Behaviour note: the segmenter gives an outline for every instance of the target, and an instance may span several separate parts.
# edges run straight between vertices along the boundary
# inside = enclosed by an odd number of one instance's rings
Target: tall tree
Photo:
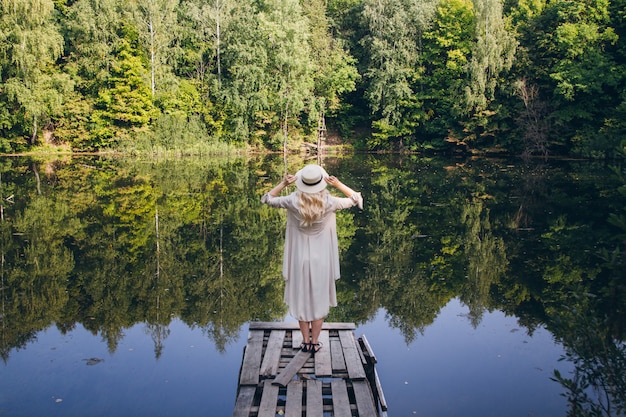
[[[252,144],[258,145],[258,138],[250,135],[254,130],[255,116],[268,107],[268,95],[269,76],[267,72],[267,53],[266,44],[267,40],[263,35],[256,17],[257,10],[250,3],[244,2],[238,4],[233,8],[231,17],[224,31],[224,44],[222,60],[225,80],[225,88],[224,95],[227,107],[229,124],[228,129],[233,140],[242,141],[250,140]]]
[[[237,137],[248,139],[252,131],[257,132],[251,139],[253,144],[260,145],[259,141],[264,141],[264,145],[276,148],[281,144],[285,144],[290,123],[297,123],[300,114],[305,108],[312,95],[313,79],[308,40],[308,23],[297,0],[268,0],[256,2],[252,5],[238,4],[233,10],[232,17],[224,34],[224,74],[227,85],[225,94],[233,122],[232,131]]]
[[[327,113],[334,114],[339,110],[341,103],[341,95],[354,90],[356,81],[359,77],[354,58],[347,53],[341,40],[332,36],[330,23],[326,13],[326,0],[311,0],[302,4],[303,11],[310,23],[310,35],[309,42],[311,50],[311,60],[315,66],[314,71],[315,81],[314,92],[316,99],[316,107],[311,109],[310,116],[313,120],[319,111],[321,118]]]
[[[99,142],[94,133],[105,127],[91,122],[98,91],[107,85],[124,35],[124,26],[128,19],[125,15],[126,11],[119,0],[78,0],[70,6],[62,8],[60,17],[62,32],[66,40],[66,44],[63,71],[69,75],[75,83],[75,92],[69,96],[63,108],[63,113],[54,119],[56,133],[75,149],[91,149],[108,144]]]
[[[436,13],[431,26],[424,32],[423,53],[420,61],[424,68],[424,75],[421,80],[420,87],[420,93],[424,101],[424,109],[428,118],[420,132],[424,133],[427,138],[432,137],[430,145],[440,148],[446,144],[441,140],[448,136],[450,130],[458,124],[459,107],[463,100],[463,83],[472,50],[472,45],[474,14],[473,5],[470,0],[442,0],[438,3]],[[454,139],[447,137],[449,141]]]
[[[606,118],[602,132],[609,137],[613,137],[620,141],[618,147],[622,149],[621,156],[626,156],[626,12],[626,0],[615,0],[610,3],[610,8],[611,26],[613,27],[618,38],[613,47],[609,50],[614,58],[616,65],[614,73],[619,74],[617,81],[616,93],[617,97],[615,98],[616,104],[615,110],[612,115]]]
[[[185,3],[185,10],[188,17],[193,24],[193,28],[195,28],[195,35],[205,46],[201,52],[201,56],[199,60],[200,66],[198,70],[199,75],[203,78],[205,74],[205,68],[204,57],[210,61],[207,69],[215,72],[217,78],[218,90],[221,85],[222,77],[222,33],[233,7],[232,0],[202,0],[198,1],[189,1]]]
[[[269,41],[268,59],[272,92],[272,108],[279,116],[278,120],[282,134],[284,152],[288,151],[289,125],[305,108],[312,95],[313,81],[312,64],[310,58],[310,47],[308,42],[309,30],[309,25],[298,0],[267,0],[265,6],[259,14],[261,25]]]
[[[591,0],[580,2],[558,1],[547,3],[541,14],[532,20],[523,34],[528,46],[529,65],[525,68],[527,77],[538,85],[539,91],[550,98],[550,119],[559,137],[552,137],[552,149],[560,152],[572,150],[589,155],[600,155],[612,152],[620,138],[606,135],[600,130],[603,122],[614,117],[615,110],[623,100],[624,76],[618,64],[619,50],[614,47],[619,39],[613,26],[619,23],[619,17],[611,21],[609,2],[605,0]]]
[[[110,71],[116,56],[116,52],[122,41],[122,23],[125,19],[119,0],[78,0],[66,11],[66,17],[63,22],[65,35],[68,41],[66,51],[67,58],[66,71],[73,75],[77,84],[77,88],[87,96],[97,91],[99,87],[110,75]]]
[[[370,145],[377,146],[382,145],[390,137],[403,138],[411,135],[415,127],[423,120],[424,116],[415,88],[416,82],[419,78],[421,70],[418,65],[422,33],[431,19],[434,12],[434,3],[427,0],[418,2],[406,0],[366,0],[363,9],[363,19],[367,34],[363,40],[370,61],[363,75],[366,81],[366,96],[374,119],[373,124],[376,129],[379,141]]]
[[[92,120],[99,124],[105,124],[103,131],[98,134],[112,137],[116,133],[110,129],[111,125],[126,128],[134,128],[146,126],[153,117],[155,112],[151,99],[149,86],[145,81],[145,68],[141,59],[135,55],[136,52],[128,42],[124,42],[117,53],[117,58],[111,68],[111,76],[99,92]]]
[[[0,26],[1,82],[0,94],[4,97],[5,106],[10,107],[12,115],[11,121],[3,121],[5,126],[13,127],[17,125],[21,131],[17,134],[29,134],[29,144],[35,144],[41,124],[52,114],[60,110],[65,94],[73,88],[68,76],[59,72],[54,66],[55,60],[61,56],[63,49],[63,39],[54,21],[54,4],[52,0],[3,0],[1,4]]]
[[[134,13],[137,23],[137,29],[142,43],[146,49],[150,63],[150,84],[152,97],[155,99],[157,90],[157,81],[162,81],[167,71],[167,66],[172,63],[172,54],[175,49],[173,44],[176,38],[177,20],[177,8],[180,0],[136,0],[133,4],[135,7]]]
[[[465,110],[473,119],[474,128],[484,128],[487,123],[489,105],[494,100],[499,81],[504,73],[511,68],[515,54],[517,43],[513,35],[507,28],[503,13],[502,0],[474,0],[475,18],[475,30],[476,42],[472,49],[472,54],[468,67],[468,79],[465,88]]]

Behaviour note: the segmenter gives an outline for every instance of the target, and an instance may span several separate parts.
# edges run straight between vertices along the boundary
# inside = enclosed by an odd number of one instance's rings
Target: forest
[[[327,140],[359,150],[376,151],[494,153],[611,158],[621,154],[626,146],[626,0],[253,0],[2,0],[0,22],[0,153],[11,154],[50,146],[75,151],[127,150],[152,152],[171,149],[194,154],[220,149],[291,150],[327,131]]]

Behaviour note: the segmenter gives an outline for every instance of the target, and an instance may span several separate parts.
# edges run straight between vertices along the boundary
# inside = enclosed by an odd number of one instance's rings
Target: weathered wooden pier
[[[375,368],[376,358],[365,336],[356,338],[354,334],[356,327],[353,323],[325,323],[320,338],[323,348],[315,354],[300,351],[302,336],[297,323],[275,322],[254,322],[250,324],[248,340],[243,356],[233,417],[273,417],[277,416],[294,417],[320,417],[324,416],[345,417],[387,417],[387,406],[379,379]]]

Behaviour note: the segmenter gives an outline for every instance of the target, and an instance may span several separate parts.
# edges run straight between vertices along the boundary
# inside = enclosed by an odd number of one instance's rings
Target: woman
[[[315,164],[306,166],[294,175],[288,175],[276,186],[262,197],[262,202],[272,207],[287,209],[287,220],[282,274],[286,282],[284,299],[292,316],[298,320],[303,339],[301,350],[316,353],[321,347],[319,340],[323,322],[331,307],[337,305],[335,282],[340,277],[338,244],[335,211],[357,205],[362,209],[363,200],[361,194],[352,190],[333,176],[329,176],[323,168]],[[336,188],[348,198],[333,197],[326,189],[327,183]],[[282,190],[295,182],[297,190],[287,196],[278,197]]]

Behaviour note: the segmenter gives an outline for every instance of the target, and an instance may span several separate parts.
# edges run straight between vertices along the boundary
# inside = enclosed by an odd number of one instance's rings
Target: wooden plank
[[[292,348],[296,349],[300,349],[303,339],[302,332],[298,329],[292,331]]]
[[[287,386],[287,391],[285,411],[285,417],[302,417],[302,401],[303,385],[301,380],[295,380],[290,382]]]
[[[263,382],[263,390],[259,407],[258,416],[263,417],[274,417],[276,414],[276,410],[279,388],[278,386],[272,385],[268,383],[269,379]]]
[[[333,372],[338,371],[346,371],[347,369],[346,367],[340,340],[338,339],[334,339],[330,340],[331,360]]]
[[[366,381],[352,381],[358,412],[359,417],[378,417],[377,410],[376,411],[374,400],[370,388]]]
[[[320,350],[314,354],[315,358],[315,375],[318,377],[327,377],[332,376],[331,356],[330,343],[329,332],[326,330],[322,330],[319,337],[319,341],[322,345]]]
[[[332,379],[331,382],[331,387],[333,407],[333,417],[352,417],[352,413],[345,380],[341,379]]]
[[[363,367],[365,367],[369,364],[368,363],[363,350],[359,342],[360,341],[355,341],[357,348],[358,349],[356,349],[360,359]]]
[[[232,417],[248,417],[250,414],[250,410],[252,406],[256,390],[256,386],[245,386],[240,388],[237,397]]]
[[[286,331],[284,330],[273,330],[271,332],[260,369],[260,375],[267,377],[276,375],[278,372],[281,353]]]
[[[272,330],[276,329],[285,330],[290,330],[299,329],[299,325],[298,322],[250,322],[249,327],[250,330]],[[353,323],[348,323],[324,322],[321,330],[355,330],[357,326]]]
[[[273,383],[277,385],[286,386],[300,369],[301,369],[304,364],[310,357],[310,353],[308,352],[298,351],[289,363],[275,379]]]
[[[378,417],[387,415],[387,405],[378,374],[373,366],[377,361],[367,338],[363,336],[356,341],[353,331],[354,323],[327,323],[319,337],[323,345],[321,350],[315,354],[289,349],[289,343],[299,350],[302,337],[297,323],[268,323],[258,322],[250,325],[247,343],[243,355],[238,392],[232,417],[270,417],[284,413],[286,417],[323,417],[325,411],[336,417],[352,417],[352,412],[361,417]],[[313,375],[322,378],[332,377],[330,383],[323,384],[322,379],[315,379]],[[279,397],[281,386],[286,387],[286,397]],[[268,377],[277,376],[274,380],[266,379],[259,384],[261,375]],[[302,374],[304,378],[294,379],[295,374]],[[268,344],[263,349],[264,339]]]
[[[323,408],[322,385],[322,381],[314,379],[306,381],[306,417],[323,417]]]
[[[242,385],[257,385],[259,381],[259,375],[262,353],[264,330],[254,330],[249,332],[247,345],[245,350],[239,384]]]
[[[375,385],[378,396],[379,402],[381,406],[382,411],[386,411],[388,410],[386,400],[383,392],[382,385],[379,378],[377,371],[374,368],[374,373]]]
[[[363,345],[368,356],[370,357],[372,364],[376,364],[377,360],[374,353],[365,335],[362,335],[361,338],[362,343],[363,341]]]
[[[339,331],[339,335],[341,343],[347,370],[350,378],[358,380],[366,377],[364,369],[359,355],[354,337],[351,331]]]

